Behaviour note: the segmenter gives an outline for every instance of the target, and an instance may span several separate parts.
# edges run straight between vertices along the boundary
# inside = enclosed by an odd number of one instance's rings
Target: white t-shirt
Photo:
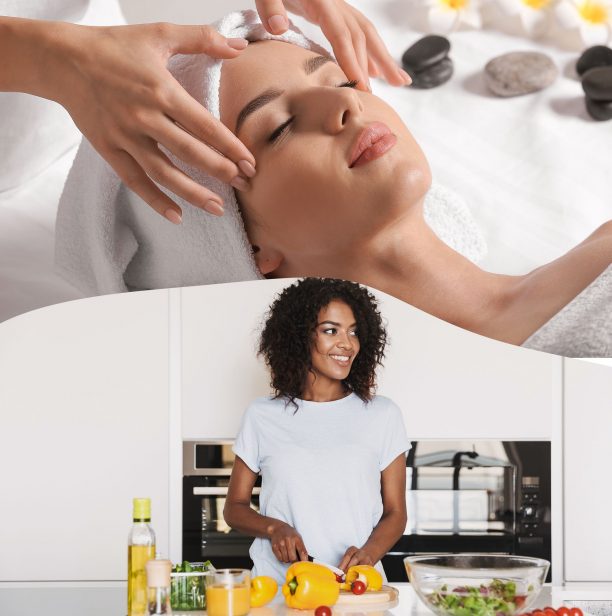
[[[364,403],[355,393],[339,400],[328,402],[314,402],[298,400],[299,410],[283,399],[257,398],[246,410],[233,450],[254,472],[262,473],[260,511],[263,515],[285,521],[299,532],[310,555],[332,565],[338,565],[348,546],[363,546],[383,514],[381,490],[381,472],[399,455],[406,452],[410,446],[400,410],[388,397],[376,396],[368,403]],[[278,561],[268,539],[256,538],[249,551],[254,564],[253,575],[268,575],[283,583],[288,565]]]

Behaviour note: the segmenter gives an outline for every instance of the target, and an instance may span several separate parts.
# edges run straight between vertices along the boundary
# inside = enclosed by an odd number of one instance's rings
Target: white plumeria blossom
[[[424,6],[428,8],[428,19],[430,32],[440,34],[447,34],[457,30],[463,25],[477,29],[481,27],[482,21],[480,11],[480,0],[424,0]]]
[[[550,19],[551,8],[556,0],[496,0],[497,5],[501,8],[503,12],[510,16],[518,16],[522,26],[526,33],[530,35],[536,35],[544,30]]]
[[[612,38],[612,0],[560,0],[554,10],[560,25],[566,30],[577,30],[585,46],[591,46],[599,44],[607,44]]]

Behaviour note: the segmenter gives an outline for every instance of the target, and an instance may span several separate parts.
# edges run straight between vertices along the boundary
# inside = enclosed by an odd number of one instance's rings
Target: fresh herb
[[[205,585],[205,577],[201,576],[182,576],[171,578],[171,607],[175,610],[203,610],[206,608]],[[204,572],[212,567],[211,562],[207,561],[203,563],[192,563],[184,561],[180,564],[174,565],[172,569],[172,573],[183,573]]]

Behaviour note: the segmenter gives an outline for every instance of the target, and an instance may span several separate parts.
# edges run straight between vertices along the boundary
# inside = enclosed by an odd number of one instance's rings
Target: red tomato
[[[351,586],[351,591],[352,589],[353,594],[358,595],[364,594],[366,590],[366,586],[364,582],[358,580],[354,582],[353,582]]]
[[[569,614],[571,616],[583,616],[583,613],[581,609],[577,607],[572,607],[571,609],[570,607]]]
[[[550,607],[545,607],[543,611],[544,611],[545,616],[557,616],[557,612],[554,608]]]
[[[543,610],[537,609],[532,612],[532,616],[547,616]]]
[[[330,616],[332,615],[332,611],[330,607],[323,605],[318,607],[315,610],[315,616]]]
[[[570,616],[570,609],[566,607],[561,607],[556,609],[557,615],[558,616]]]

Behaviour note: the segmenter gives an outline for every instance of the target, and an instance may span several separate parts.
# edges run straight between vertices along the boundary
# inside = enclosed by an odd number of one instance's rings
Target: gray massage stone
[[[612,119],[612,101],[595,101],[586,96],[585,98],[587,111],[592,118],[598,121],[604,121]]]
[[[585,93],[589,98],[595,101],[612,101],[612,66],[605,66],[593,68],[584,73],[582,77],[582,86]]]
[[[576,72],[581,76],[589,70],[589,69],[601,66],[612,66],[612,48],[602,45],[597,45],[588,48],[580,56],[576,64]]]
[[[426,89],[433,88],[441,85],[450,79],[453,73],[454,67],[451,59],[447,57],[442,59],[436,64],[422,71],[414,72],[407,71],[412,78],[412,82],[409,88]]]
[[[450,49],[450,42],[446,37],[438,35],[427,35],[417,41],[405,51],[402,57],[402,64],[405,70],[412,76],[413,72],[418,72],[423,71],[436,64],[448,56]]]
[[[550,86],[558,76],[558,69],[550,57],[542,53],[527,51],[519,51],[507,53],[492,59],[486,64],[484,72],[487,85],[497,96],[508,97],[522,95],[538,91]]]

